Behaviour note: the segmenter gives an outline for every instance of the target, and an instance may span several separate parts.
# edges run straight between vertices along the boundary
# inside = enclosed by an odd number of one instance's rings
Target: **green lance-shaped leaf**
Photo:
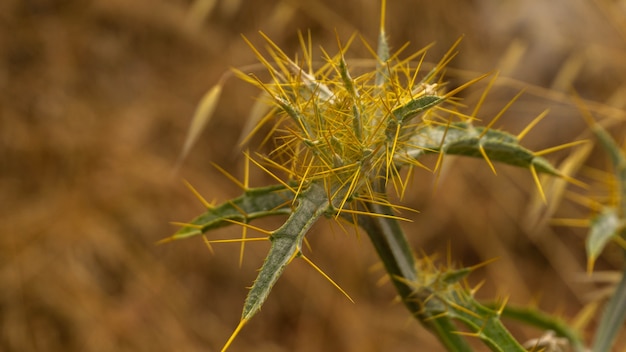
[[[242,314],[242,321],[247,321],[258,312],[275,284],[293,258],[300,254],[303,238],[314,222],[328,210],[330,205],[327,195],[327,191],[321,182],[314,182],[297,197],[297,205],[285,223],[279,228],[273,232],[270,238],[272,243],[270,250],[258,275],[246,298]]]
[[[524,168],[534,167],[536,171],[553,175],[560,175],[559,171],[550,164],[546,159],[536,155],[531,151],[521,146],[515,136],[502,131],[489,129],[485,131],[483,127],[475,127],[466,122],[457,122],[448,126],[436,125],[427,126],[416,132],[403,149],[397,153],[396,160],[399,164],[410,163],[411,159],[416,159],[425,154],[442,152],[446,154],[485,158],[485,154],[490,160]]]
[[[426,110],[427,110],[444,101],[446,98],[434,95],[424,95],[409,101],[405,104],[397,108],[392,111],[392,115],[397,123],[401,124],[410,121],[410,120]]]
[[[249,189],[241,196],[209,209],[204,213],[194,219],[171,236],[161,241],[164,242],[186,238],[202,234],[210,230],[233,224],[233,221],[238,222],[242,222],[264,217],[276,215],[287,214],[291,213],[291,206],[294,195],[293,191],[284,185],[275,185],[271,186]]]
[[[597,259],[605,247],[613,237],[618,235],[623,227],[623,224],[619,217],[618,210],[611,207],[605,207],[600,213],[591,220],[590,230],[586,240],[586,247],[588,259],[588,271],[591,272],[596,259]]]
[[[409,101],[405,104],[394,109],[391,113],[391,118],[387,121],[386,134],[388,139],[391,140],[396,141],[398,128],[402,126],[421,113],[446,100],[442,97],[431,95],[425,95]]]

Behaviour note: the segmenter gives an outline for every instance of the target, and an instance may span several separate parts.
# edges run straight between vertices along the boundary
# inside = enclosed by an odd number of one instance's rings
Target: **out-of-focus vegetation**
[[[310,30],[316,42],[328,49],[336,47],[335,32],[345,39],[356,31],[373,44],[378,31],[379,5],[377,1],[214,1],[8,0],[0,3],[0,289],[0,351],[187,351],[219,349],[235,325],[247,290],[268,248],[266,243],[249,245],[241,269],[237,267],[238,245],[220,245],[213,255],[199,239],[157,246],[153,243],[177,230],[166,223],[189,218],[203,210],[180,181],[187,178],[207,199],[221,202],[240,191],[207,162],[212,160],[238,176],[243,172],[237,141],[256,91],[234,80],[228,82],[216,115],[178,173],[173,170],[197,101],[227,67],[251,64],[255,59],[239,34],[254,38],[261,29],[288,53],[297,51],[297,29]],[[525,140],[535,150],[591,134],[570,98],[571,86],[586,100],[589,108],[622,144],[626,85],[626,10],[623,3],[598,0],[545,2],[537,1],[403,1],[389,3],[387,29],[395,49],[410,40],[413,51],[437,41],[427,58],[437,60],[460,35],[466,36],[450,72],[451,85],[473,71],[501,70],[501,77],[483,109],[496,112],[523,86],[527,94],[504,115],[502,124],[515,133],[547,107],[551,114]],[[532,211],[534,184],[527,174],[499,165],[497,178],[478,160],[461,160],[449,163],[433,193],[431,174],[415,181],[423,185],[403,202],[421,211],[406,228],[413,247],[426,253],[446,253],[468,265],[499,257],[498,262],[481,269],[472,279],[486,281],[478,296],[509,296],[512,303],[537,305],[571,320],[607,286],[585,276],[584,230],[548,226]],[[376,285],[383,274],[370,244],[329,223],[312,236],[313,257],[357,302],[353,306],[306,265],[291,265],[260,314],[237,340],[237,350],[272,351],[391,351],[438,350],[438,343],[409,318],[401,305],[393,303],[394,291],[390,284]],[[598,272],[620,267],[620,249],[610,246],[596,264]],[[587,218],[590,210],[566,200],[556,216]],[[606,170],[608,163],[602,153],[594,153],[588,164]],[[544,333],[512,327],[513,333],[532,339]],[[239,229],[224,229],[224,236]],[[626,344],[623,335],[616,346]],[[583,177],[594,178],[588,169]]]

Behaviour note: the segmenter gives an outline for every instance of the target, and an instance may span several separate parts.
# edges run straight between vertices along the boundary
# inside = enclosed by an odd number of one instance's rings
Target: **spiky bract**
[[[274,116],[272,132],[278,132],[279,143],[266,160],[276,168],[286,172],[288,178],[300,183],[300,190],[305,184],[322,178],[332,198],[336,193],[346,196],[339,202],[340,210],[355,193],[365,198],[374,200],[378,198],[371,186],[376,177],[385,177],[397,185],[405,184],[398,171],[402,163],[412,166],[421,165],[414,159],[397,157],[423,128],[435,124],[445,124],[447,120],[438,115],[436,107],[447,99],[436,79],[438,73],[452,55],[448,53],[440,65],[427,74],[421,74],[419,64],[412,68],[410,62],[417,57],[423,58],[425,49],[404,60],[398,60],[396,55],[375,70],[352,76],[344,56],[345,49],[340,47],[340,52],[333,57],[325,53],[326,61],[318,70],[313,70],[310,50],[303,40],[304,58],[299,62],[292,60],[268,38],[264,36],[272,62],[264,58],[259,51],[250,44],[261,62],[265,65],[271,77],[270,82],[263,82],[259,78],[238,72],[239,76],[260,87],[268,94],[274,107],[273,114],[267,115],[263,122],[267,122]],[[396,187],[401,193],[405,187]]]

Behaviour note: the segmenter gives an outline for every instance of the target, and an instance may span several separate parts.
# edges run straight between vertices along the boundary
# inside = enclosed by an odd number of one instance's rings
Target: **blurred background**
[[[371,0],[273,0],[263,1],[223,0],[3,0],[0,7],[0,351],[218,351],[238,323],[244,298],[270,245],[263,242],[248,245],[242,266],[238,265],[239,245],[215,245],[213,255],[199,238],[158,245],[154,243],[177,230],[169,221],[189,221],[204,209],[181,181],[189,180],[207,200],[221,202],[238,195],[241,191],[210,164],[215,163],[241,178],[243,161],[237,141],[257,91],[234,78],[227,82],[217,113],[179,171],[174,170],[193,112],[200,98],[229,68],[255,63],[254,55],[241,38],[242,34],[261,45],[260,29],[291,55],[298,51],[297,30],[310,30],[315,44],[336,53],[336,32],[344,42],[356,31],[374,45],[378,32],[379,2]],[[548,107],[551,113],[523,142],[536,151],[575,139],[589,138],[585,124],[570,98],[572,86],[588,103],[596,118],[611,122],[615,136],[624,136],[619,121],[623,119],[626,91],[626,2],[619,0],[475,0],[465,1],[389,0],[386,26],[393,49],[410,42],[407,54],[436,41],[426,59],[435,63],[457,38],[464,36],[458,57],[450,64],[450,84],[458,84],[481,73],[500,69],[501,77],[482,111],[485,117],[494,116],[522,87],[528,90],[496,126],[516,133]],[[455,262],[470,266],[495,257],[498,261],[474,272],[469,282],[485,284],[477,295],[482,298],[509,297],[512,304],[532,304],[571,320],[607,287],[585,277],[584,230],[550,226],[540,219],[546,208],[537,208],[535,186],[528,171],[497,165],[497,178],[481,160],[450,160],[434,191],[434,175],[418,171],[412,191],[402,202],[422,212],[409,215],[415,222],[404,224],[415,252],[436,255],[445,263],[448,249]],[[263,310],[244,328],[231,351],[441,351],[439,345],[396,301],[367,237],[344,231],[338,226],[323,220],[309,237],[314,252],[307,255],[354,298],[354,305],[302,261],[293,263],[276,286]],[[591,211],[566,199],[555,216],[585,218]],[[620,268],[619,250],[610,245],[597,270]],[[520,328],[511,322],[510,329],[522,340],[539,337],[544,332]],[[212,238],[237,237],[241,229],[229,227],[211,234]],[[371,57],[358,40],[347,58]],[[606,169],[607,163],[601,153],[592,153],[591,164]],[[468,105],[479,96],[479,88],[464,93]],[[271,181],[256,170],[255,186]],[[548,156],[557,165],[570,152]],[[622,336],[615,350],[623,351],[626,341]],[[258,225],[274,229],[277,222],[267,221]]]

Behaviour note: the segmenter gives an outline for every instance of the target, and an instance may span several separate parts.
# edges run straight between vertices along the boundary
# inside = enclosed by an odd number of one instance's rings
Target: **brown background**
[[[177,230],[168,221],[187,221],[203,210],[181,181],[187,178],[207,199],[222,202],[241,191],[211,166],[213,161],[239,177],[243,172],[237,140],[256,91],[238,80],[229,80],[216,115],[178,173],[172,172],[197,102],[228,68],[256,62],[240,33],[260,45],[260,29],[291,54],[297,51],[297,30],[310,29],[315,42],[335,53],[335,30],[344,41],[357,30],[372,44],[377,36],[379,2],[360,0],[332,1],[217,1],[206,15],[189,0],[5,0],[0,3],[0,351],[218,351],[238,322],[243,300],[268,248],[268,243],[249,244],[241,269],[237,245],[216,245],[212,255],[199,238],[158,246],[153,243]],[[501,69],[502,75],[535,85],[498,123],[515,133],[547,107],[551,115],[527,137],[526,144],[538,150],[580,137],[586,127],[567,95],[572,84],[584,98],[603,104],[592,106],[598,118],[623,116],[626,75],[626,9],[623,1],[461,1],[389,0],[387,28],[394,48],[410,40],[410,52],[436,41],[427,59],[435,62],[460,35],[465,35],[459,56],[453,61],[450,82],[456,84],[477,72]],[[415,250],[445,259],[448,243],[454,259],[469,266],[498,256],[499,261],[477,271],[469,280],[474,284],[486,280],[479,298],[508,297],[515,304],[533,304],[571,320],[601,286],[579,280],[585,264],[584,230],[537,226],[528,218],[534,187],[528,172],[499,165],[496,178],[481,160],[451,160],[434,193],[432,174],[421,172],[404,203],[421,211],[406,228]],[[314,251],[308,255],[351,294],[357,304],[351,304],[309,267],[300,261],[289,267],[262,310],[237,338],[232,351],[440,351],[439,345],[397,304],[390,284],[377,285],[384,275],[367,240],[323,221],[309,237]],[[492,116],[522,87],[502,79],[484,109],[485,117]],[[597,268],[618,268],[620,252],[611,246]],[[589,210],[565,201],[559,216],[585,217]],[[521,340],[542,335],[542,331],[510,327]],[[214,238],[237,237],[240,230],[234,227],[211,234]],[[356,43],[350,57],[368,56],[362,45]],[[597,153],[595,166],[606,167],[606,161]],[[258,186],[270,180],[256,171]],[[555,154],[551,159],[557,163],[567,154]],[[269,221],[260,225],[272,229],[277,223]],[[467,93],[468,104],[478,94]]]

